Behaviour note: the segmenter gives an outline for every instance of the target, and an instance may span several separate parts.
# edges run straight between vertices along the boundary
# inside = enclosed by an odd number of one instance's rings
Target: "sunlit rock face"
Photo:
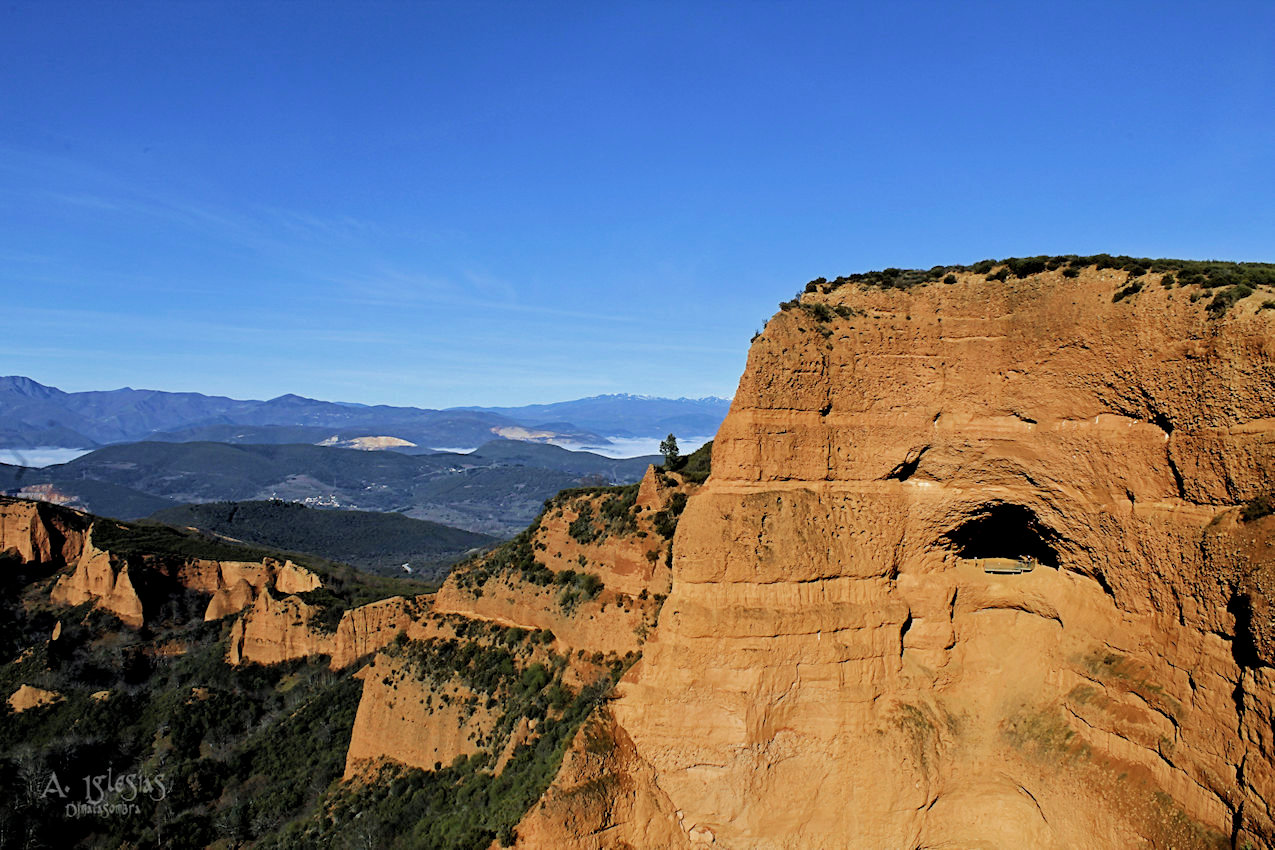
[[[56,509],[43,503],[0,497],[0,554],[5,554],[22,563],[44,564],[65,563],[78,557],[84,542],[88,521],[78,519],[75,513]]]
[[[672,589],[642,660],[621,683],[615,738],[634,751],[617,770],[648,811],[676,813],[676,842],[738,848],[1014,848],[1271,846],[1273,670],[1265,586],[1273,564],[1272,517],[1241,524],[1236,506],[1275,487],[1275,312],[1243,302],[1226,317],[1211,320],[1187,290],[1160,287],[1152,274],[1142,294],[1113,303],[1126,273],[1089,269],[1073,280],[1051,272],[1005,283],[962,274],[957,282],[886,291],[847,286],[803,298],[843,309],[832,314],[801,306],[780,312],[755,342],[732,409],[715,440],[711,479],[689,502],[675,538]],[[654,846],[629,814],[599,811],[559,842],[581,846]]]
[[[677,474],[659,475],[650,467],[622,513],[631,521],[621,522],[607,504],[624,498],[616,488],[567,491],[551,502],[527,533],[525,555],[545,572],[539,584],[504,558],[510,545],[456,567],[427,606],[417,610],[401,636],[408,642],[451,641],[453,655],[468,645],[492,645],[494,640],[486,629],[517,630],[537,635],[537,646],[520,656],[520,664],[562,665],[562,683],[577,692],[598,678],[607,659],[631,658],[639,652],[669,588],[668,542],[658,519],[676,501],[684,502],[699,486]],[[347,757],[346,778],[371,777],[387,762],[427,769],[495,747],[491,768],[498,776],[521,748],[537,746],[543,717],[521,717],[514,726],[502,721],[503,706],[486,692],[475,691],[458,680],[432,678],[420,672],[420,661],[409,660],[397,639],[358,673],[364,684]],[[598,591],[567,604],[568,584],[547,577],[575,576],[578,571],[598,579]],[[540,831],[552,848],[560,833]],[[347,613],[347,617],[375,606],[368,605]]]

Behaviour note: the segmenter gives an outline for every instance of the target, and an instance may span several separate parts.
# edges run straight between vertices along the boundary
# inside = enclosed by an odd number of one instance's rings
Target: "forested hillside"
[[[312,509],[296,503],[277,501],[219,502],[187,505],[165,509],[153,515],[150,519],[176,526],[191,527],[226,538],[292,551],[316,554],[370,571],[390,575],[405,575],[404,565],[410,566],[410,574],[428,581],[444,577],[447,566],[473,550],[495,544],[497,538],[427,521],[417,520],[395,513]]]

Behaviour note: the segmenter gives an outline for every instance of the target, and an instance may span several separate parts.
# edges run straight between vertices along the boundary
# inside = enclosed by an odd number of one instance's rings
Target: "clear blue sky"
[[[1275,261],[1275,2],[1220,2],[508,3],[71,3],[18,1],[0,8],[0,369],[77,391],[126,385],[261,398],[292,392],[319,398],[428,406],[535,403],[609,392],[732,395],[753,330],[808,279],[890,266],[919,267],[1012,255],[1083,252]]]

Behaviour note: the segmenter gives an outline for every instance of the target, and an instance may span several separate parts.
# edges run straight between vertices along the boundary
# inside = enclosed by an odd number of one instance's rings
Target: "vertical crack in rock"
[[[1176,462],[1174,461],[1172,449],[1172,443],[1170,440],[1165,447],[1165,456],[1167,464],[1174,479],[1177,497],[1184,500],[1186,499],[1186,487],[1184,478]]]
[[[884,478],[888,480],[906,481],[915,474],[925,453],[929,450],[931,446],[927,445],[914,452],[909,452],[905,459],[893,468]]]
[[[1235,622],[1234,634],[1231,641],[1232,654],[1241,671],[1265,666],[1257,648],[1253,624],[1253,610],[1252,601],[1248,594],[1234,591],[1227,606],[1227,611],[1233,615]]]
[[[1116,597],[1112,588],[1102,570],[1095,570],[1092,575],[1104,592],[1113,602],[1117,602]]]

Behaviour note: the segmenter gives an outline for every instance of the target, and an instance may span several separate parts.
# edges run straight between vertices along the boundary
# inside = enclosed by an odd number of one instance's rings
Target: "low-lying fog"
[[[0,463],[29,467],[45,467],[68,462],[89,453],[92,449],[47,448],[15,449],[0,449]]]

